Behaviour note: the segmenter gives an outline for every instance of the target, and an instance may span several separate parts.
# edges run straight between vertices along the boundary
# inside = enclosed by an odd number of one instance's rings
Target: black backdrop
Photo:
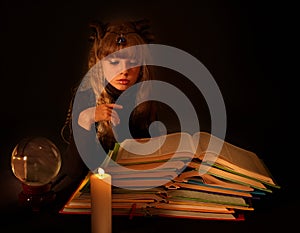
[[[87,22],[94,17],[106,21],[117,18],[141,19],[145,17],[151,20],[152,30],[156,36],[156,43],[169,45],[184,50],[199,59],[208,69],[216,80],[224,99],[227,112],[227,140],[235,144],[255,152],[264,160],[275,178],[282,187],[280,191],[275,193],[263,209],[269,217],[270,228],[273,215],[284,216],[282,225],[295,208],[292,186],[297,177],[289,169],[294,158],[289,156],[284,137],[288,129],[283,112],[287,108],[284,100],[286,88],[291,76],[287,75],[284,64],[288,59],[282,56],[289,46],[287,39],[289,35],[288,31],[291,21],[283,20],[292,15],[282,6],[252,4],[252,6],[217,2],[204,3],[200,0],[197,5],[190,1],[175,3],[177,1],[83,1],[77,4],[70,1],[2,1],[0,13],[1,47],[1,78],[0,107],[1,121],[0,140],[1,174],[11,173],[9,163],[11,151],[21,138],[29,136],[45,136],[52,140],[62,151],[65,146],[60,137],[60,130],[64,122],[71,96],[71,92],[84,74],[87,44]],[[11,197],[11,193],[1,192],[2,199]],[[283,161],[289,161],[282,169]],[[197,99],[196,94],[192,92],[193,99]],[[278,211],[273,214],[274,208]],[[198,109],[200,115],[202,109]]]

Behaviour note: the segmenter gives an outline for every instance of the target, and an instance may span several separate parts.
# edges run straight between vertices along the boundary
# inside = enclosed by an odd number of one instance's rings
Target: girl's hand
[[[120,119],[117,113],[114,109],[122,109],[123,107],[123,106],[116,104],[102,104],[98,106],[97,106],[94,114],[95,118],[94,117],[95,122],[103,121],[109,121],[115,126],[120,123]]]
[[[119,109],[120,109],[124,108],[120,105],[116,104],[102,104],[96,107],[91,107],[84,110],[79,114],[78,124],[87,130],[90,130],[93,123],[101,121],[109,121],[115,126],[120,123],[120,120],[118,115],[114,108]]]

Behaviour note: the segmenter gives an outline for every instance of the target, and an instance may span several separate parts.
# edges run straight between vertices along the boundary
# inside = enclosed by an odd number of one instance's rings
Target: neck
[[[106,92],[112,97],[115,102],[123,92],[124,91],[119,90],[109,83],[107,83],[105,87]]]

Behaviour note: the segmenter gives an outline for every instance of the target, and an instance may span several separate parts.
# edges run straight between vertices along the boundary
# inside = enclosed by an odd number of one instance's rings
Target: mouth
[[[127,79],[120,79],[116,81],[118,82],[118,83],[122,85],[128,85],[130,81]]]

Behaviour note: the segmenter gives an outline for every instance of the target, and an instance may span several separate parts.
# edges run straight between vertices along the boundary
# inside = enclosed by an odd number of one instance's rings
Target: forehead
[[[120,59],[137,60],[143,60],[143,58],[144,56],[142,51],[136,47],[135,46],[131,46],[131,47],[124,48],[119,50],[104,57],[104,59],[108,60],[109,59]]]

